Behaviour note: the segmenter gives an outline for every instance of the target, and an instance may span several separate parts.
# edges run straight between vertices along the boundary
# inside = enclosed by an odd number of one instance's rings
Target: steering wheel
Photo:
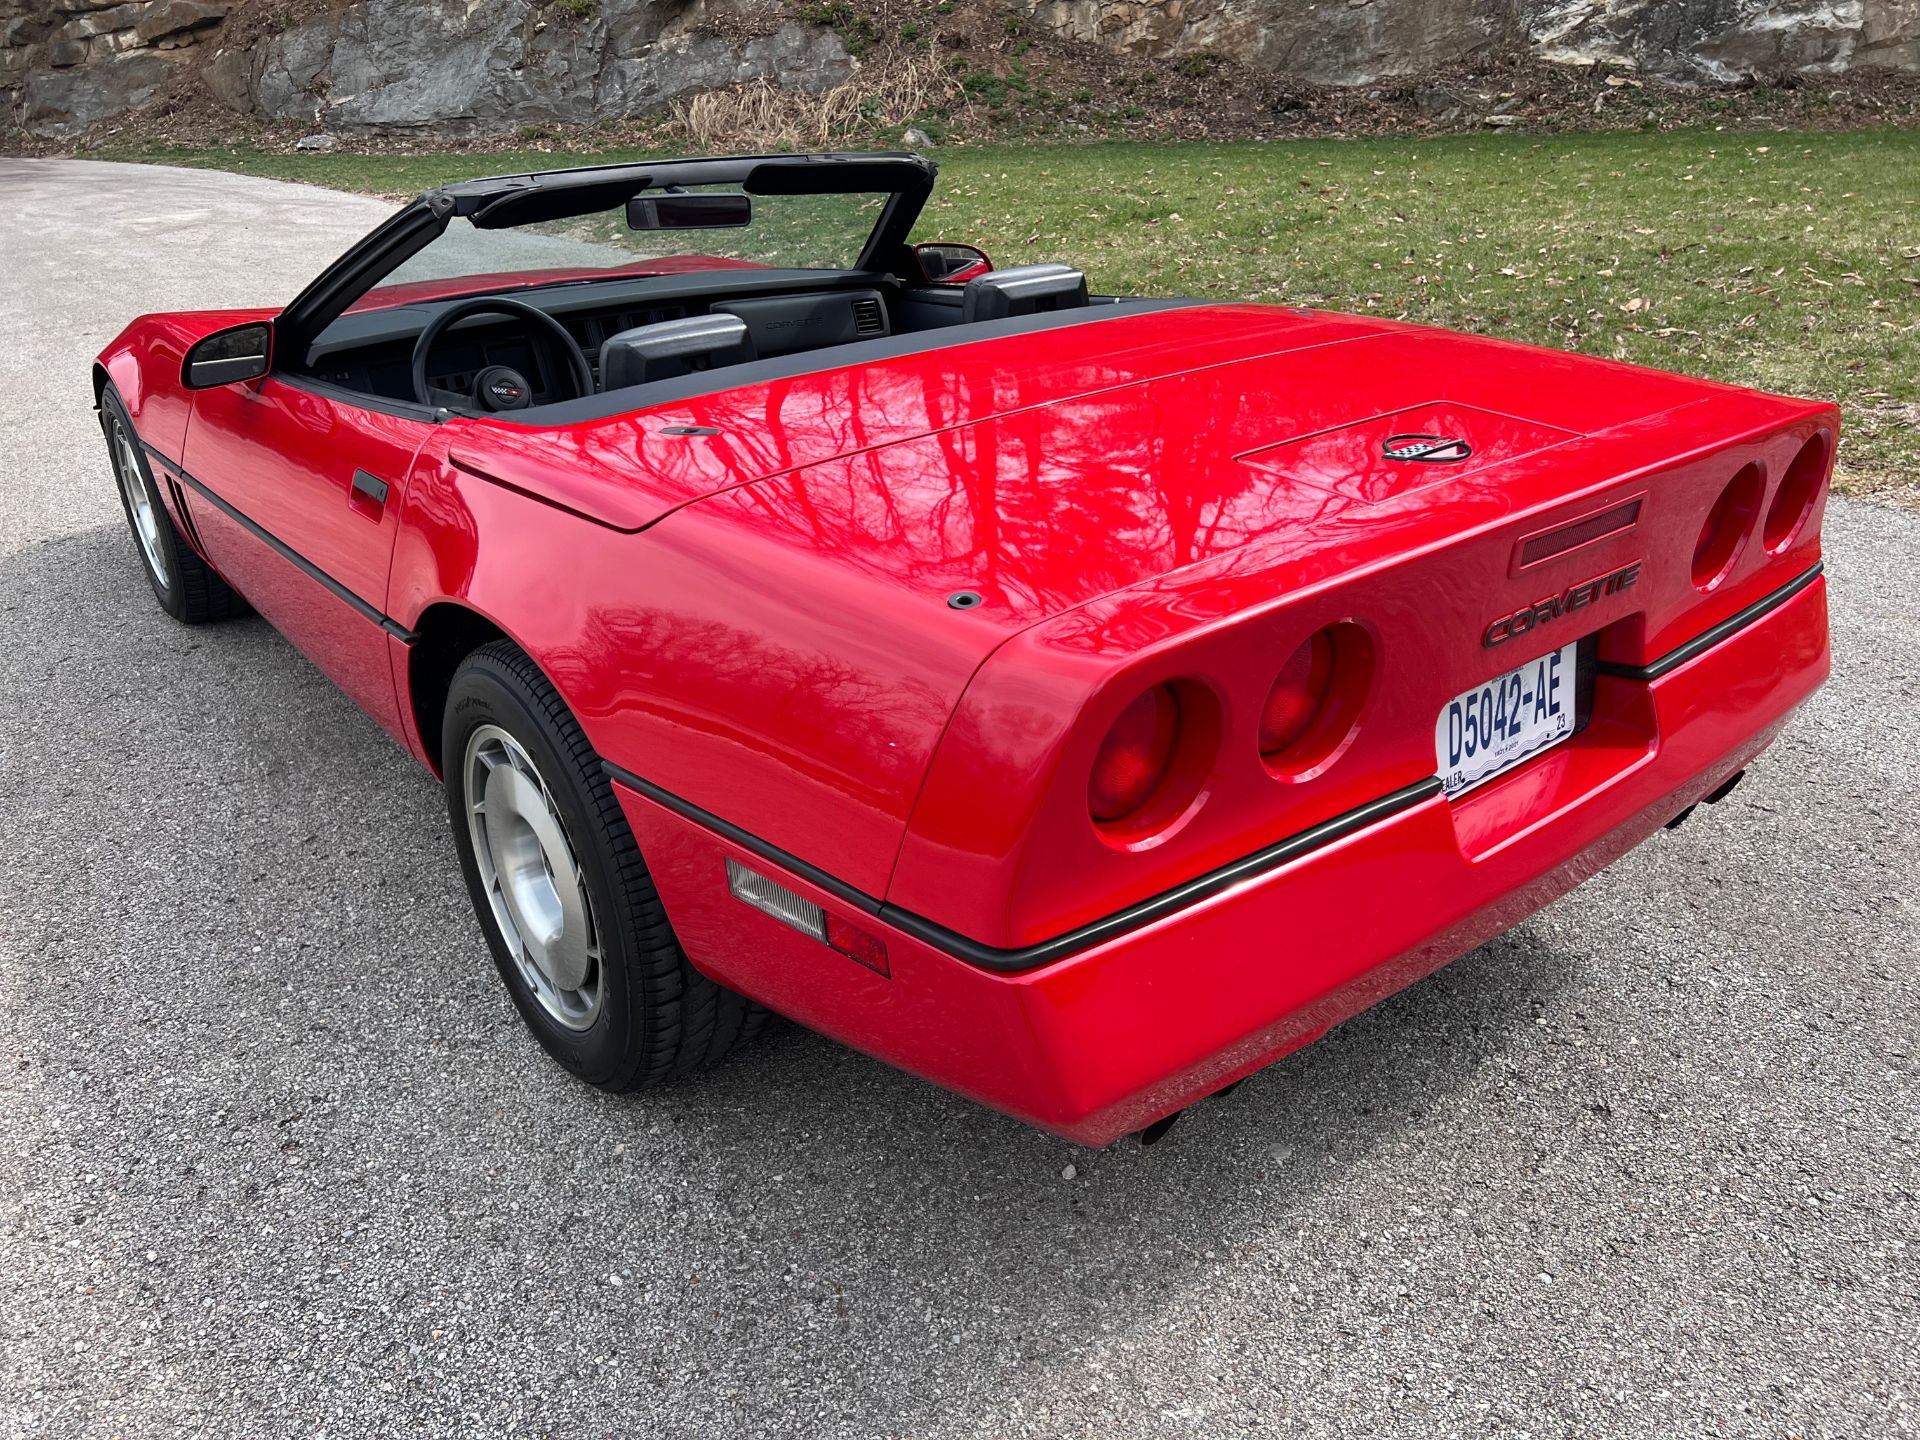
[[[526,377],[508,366],[486,365],[476,374],[470,396],[435,388],[428,381],[428,364],[434,344],[453,325],[475,314],[498,314],[520,318],[530,324],[529,340],[546,342],[552,351],[564,354],[573,389],[572,399],[594,394],[594,384],[588,361],[580,346],[556,319],[533,305],[499,296],[479,296],[453,303],[438,313],[424,328],[415,343],[411,359],[412,383],[416,399],[425,406],[476,403],[487,411],[523,409],[531,403],[532,388]]]

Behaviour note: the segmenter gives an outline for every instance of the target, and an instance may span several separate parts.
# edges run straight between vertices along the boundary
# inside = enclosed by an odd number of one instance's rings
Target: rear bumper
[[[846,896],[625,784],[616,787],[681,941],[698,968],[811,1028],[1080,1143],[1105,1145],[1276,1059],[1518,922],[1607,865],[1750,763],[1828,673],[1825,580],[1816,578],[1732,633],[1655,675],[1600,674],[1591,724],[1572,740],[1457,802],[1429,793],[1282,862],[1055,961],[1013,974],[986,968],[851,903]],[[744,906],[728,894],[724,863],[731,856],[886,941],[890,974],[882,976]]]

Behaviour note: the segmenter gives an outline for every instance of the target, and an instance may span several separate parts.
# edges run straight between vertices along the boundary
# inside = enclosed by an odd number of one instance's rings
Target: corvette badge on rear
[[[1577,642],[1543,656],[1453,698],[1441,712],[1436,728],[1438,767],[1447,796],[1455,796],[1570,736],[1576,724],[1574,674]]]

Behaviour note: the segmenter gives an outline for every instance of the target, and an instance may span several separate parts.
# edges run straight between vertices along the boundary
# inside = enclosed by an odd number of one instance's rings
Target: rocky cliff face
[[[857,66],[838,33],[804,15],[871,27],[855,3],[799,5],[790,0],[0,0],[0,118],[39,136],[66,138],[174,92],[209,93],[238,115],[335,131],[418,126],[446,135],[647,115],[683,95],[761,79],[799,90],[825,90],[850,78]],[[1878,66],[1920,72],[1920,0],[1239,0],[1001,0],[1028,24],[1067,40],[1144,57],[1222,56],[1290,80],[1348,88],[1516,55],[1560,65],[1609,65],[1678,79],[1720,81]]]
[[[764,78],[802,89],[826,89],[849,78],[853,60],[834,31],[794,19],[777,0],[365,0],[290,25],[230,38],[226,21],[246,15],[245,0],[52,0],[52,15],[17,15],[0,34],[0,85],[18,84],[20,122],[29,132],[58,138],[78,133],[102,119],[144,105],[187,70],[234,112],[333,130],[430,126],[442,133],[501,130],[541,122],[581,123],[656,111],[678,96]],[[0,0],[1,5],[44,7],[50,0]]]
[[[1156,57],[1208,52],[1229,56],[1306,81],[1349,86],[1485,60],[1494,53],[1528,53],[1549,63],[1618,65],[1675,78],[1729,81],[1780,73],[1837,72],[1864,65],[1920,70],[1920,0],[1538,0],[1214,0],[1022,0],[1037,22],[1085,41]]]

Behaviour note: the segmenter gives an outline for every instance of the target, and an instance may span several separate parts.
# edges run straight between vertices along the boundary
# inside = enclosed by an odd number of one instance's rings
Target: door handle
[[[382,512],[389,493],[388,483],[363,470],[356,469],[352,477],[350,499],[352,507],[377,518]]]

